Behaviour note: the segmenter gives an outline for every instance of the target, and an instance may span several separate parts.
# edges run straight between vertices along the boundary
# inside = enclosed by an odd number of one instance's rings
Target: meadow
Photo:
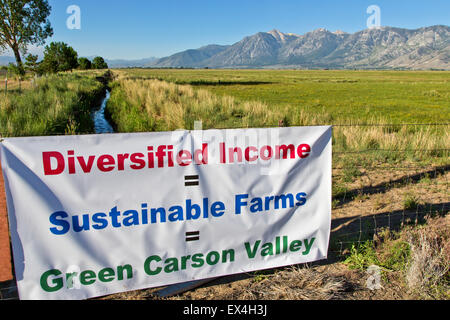
[[[195,121],[202,121],[203,129],[321,125],[334,125],[334,147],[336,162],[343,157],[343,163],[353,162],[364,163],[393,163],[409,161],[424,163],[441,163],[448,161],[450,101],[450,72],[338,71],[258,70],[183,70],[157,69],[151,70],[135,69],[131,70],[115,70],[116,76],[108,109],[119,132],[176,130],[181,128],[193,129]]]
[[[326,112],[332,115],[333,124],[354,123],[362,123],[369,118],[382,117],[389,123],[421,123],[448,122],[450,113],[450,72],[412,71],[359,71],[337,70],[209,70],[157,69],[151,70],[136,69],[125,71],[131,79],[157,79],[178,84],[185,84],[204,89],[221,96],[232,96],[242,101],[258,100],[274,108],[288,106],[291,111],[303,110],[314,114]]]

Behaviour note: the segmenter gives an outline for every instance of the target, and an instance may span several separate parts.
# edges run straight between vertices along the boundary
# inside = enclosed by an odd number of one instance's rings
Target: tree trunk
[[[14,45],[13,48],[12,47],[14,53],[17,64],[17,72],[18,72],[17,76],[19,77],[19,81],[25,76],[25,72],[24,65],[23,65],[20,53],[19,47],[18,45]],[[20,86],[20,81],[19,84]]]
[[[22,65],[22,60],[20,54],[19,48],[17,44],[16,46],[12,46],[14,47],[12,48],[14,53],[17,64],[18,67],[22,67],[23,63]]]

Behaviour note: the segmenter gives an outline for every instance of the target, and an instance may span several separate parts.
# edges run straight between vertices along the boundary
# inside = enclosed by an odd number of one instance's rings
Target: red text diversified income
[[[175,150],[173,145],[148,146],[144,152],[109,154],[101,154],[84,156],[76,154],[75,150],[69,150],[63,153],[56,151],[48,151],[42,152],[43,168],[44,174],[48,176],[59,175],[64,173],[73,174],[88,174],[95,170],[106,173],[116,171],[150,169],[180,166],[183,167],[191,165],[208,165],[209,156],[207,143],[204,143],[201,149],[191,150]],[[253,146],[239,147],[229,147],[224,143],[220,143],[217,149],[218,153],[219,164],[233,164],[248,163],[258,161],[269,161],[273,159],[305,159],[311,154],[311,148],[309,144],[301,144],[297,146],[292,144],[271,146],[267,145],[260,147]]]

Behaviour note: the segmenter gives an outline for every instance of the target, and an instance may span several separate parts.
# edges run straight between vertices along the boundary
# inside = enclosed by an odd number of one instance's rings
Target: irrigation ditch
[[[111,96],[111,90],[110,83],[113,79],[113,73],[109,70],[102,76],[96,77],[96,80],[102,83],[104,90],[103,96],[97,100],[95,106],[91,110],[91,118],[95,134],[109,134],[115,132],[110,115],[109,114],[106,109],[107,104]]]
[[[106,93],[99,107],[92,110],[92,119],[94,126],[94,130],[96,134],[114,133],[114,130],[108,119],[106,119],[105,112],[106,107],[107,103],[110,98],[110,89],[106,89]]]

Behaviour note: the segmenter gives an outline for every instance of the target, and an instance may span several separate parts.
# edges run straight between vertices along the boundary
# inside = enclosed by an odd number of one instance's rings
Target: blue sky
[[[369,16],[366,12],[368,6],[375,4],[381,8],[381,25],[413,29],[432,25],[441,24],[450,25],[450,0],[292,0],[121,0],[48,0],[53,9],[50,18],[54,31],[54,36],[47,41],[65,41],[76,49],[81,57],[99,55],[111,59],[136,59],[154,56],[159,57],[166,56],[184,50],[210,44],[232,44],[249,35],[262,31],[269,31],[275,28],[283,32],[302,34],[321,27],[334,31],[339,29],[350,33],[366,29],[366,22]],[[69,5],[78,5],[81,11],[81,30],[69,30],[65,24],[70,15],[66,11]]]

